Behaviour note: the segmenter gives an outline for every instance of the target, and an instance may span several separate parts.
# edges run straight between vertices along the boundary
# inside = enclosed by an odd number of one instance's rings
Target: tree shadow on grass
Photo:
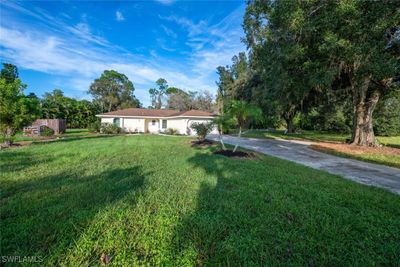
[[[121,136],[123,135],[94,135],[92,136],[67,136],[61,137],[58,139],[54,139],[46,141],[38,141],[33,143],[34,145],[43,144],[60,143],[69,142],[87,139],[88,140],[103,138],[109,138],[114,137]]]
[[[0,255],[41,256],[45,259],[50,255],[56,253],[56,256],[70,247],[99,212],[103,212],[117,201],[133,201],[131,197],[127,200],[124,198],[140,192],[147,174],[138,166],[129,168],[114,169],[95,175],[83,176],[77,173],[63,173],[46,177],[34,179],[27,182],[17,184],[14,189],[17,194],[9,194],[1,199],[1,220],[2,224],[1,235],[1,250]]]
[[[0,170],[3,174],[13,172],[20,171],[26,168],[42,163],[46,162],[50,162],[55,159],[46,155],[37,155],[26,149],[17,149],[13,148],[5,151],[1,151],[0,156]]]
[[[197,206],[194,212],[185,217],[178,225],[170,247],[174,257],[174,262],[180,264],[188,262],[201,266],[233,265],[237,266],[306,265],[312,266],[329,265],[367,265],[373,263],[380,265],[394,264],[400,257],[395,253],[396,249],[400,249],[398,231],[400,224],[400,215],[397,211],[399,207],[395,196],[378,189],[367,188],[324,173],[281,160],[270,158],[258,161],[230,159],[200,151],[188,161],[196,168],[202,168],[210,178],[201,184],[197,199]],[[385,242],[382,236],[388,237]]]
[[[43,163],[51,163],[55,159],[47,154],[42,153],[40,154],[32,152],[26,148],[8,148],[4,151],[0,151],[0,172],[5,173],[20,171],[29,167]],[[64,139],[59,139],[52,141],[41,141],[32,143],[32,145],[38,146],[39,145],[44,145],[58,143],[62,143],[82,140],[85,139],[92,140],[100,138],[108,138],[115,137],[115,135],[106,135],[104,136],[78,137],[68,137]],[[65,154],[62,156],[66,156]]]

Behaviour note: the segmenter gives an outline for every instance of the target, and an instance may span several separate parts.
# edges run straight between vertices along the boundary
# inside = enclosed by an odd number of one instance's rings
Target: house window
[[[152,124],[153,126],[156,125],[156,120],[152,120]]]
[[[119,127],[120,125],[120,118],[114,118],[113,120],[113,124]]]
[[[162,128],[165,129],[167,128],[167,120],[162,120]]]

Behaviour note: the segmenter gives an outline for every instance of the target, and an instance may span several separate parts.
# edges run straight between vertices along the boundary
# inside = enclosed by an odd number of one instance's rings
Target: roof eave
[[[199,115],[197,116],[143,116],[135,116],[123,115],[119,115],[117,114],[113,115],[97,114],[96,117],[103,118],[121,117],[122,118],[155,118],[162,119],[181,118],[207,118],[212,119],[216,117],[214,116],[208,116],[210,115],[204,116]]]

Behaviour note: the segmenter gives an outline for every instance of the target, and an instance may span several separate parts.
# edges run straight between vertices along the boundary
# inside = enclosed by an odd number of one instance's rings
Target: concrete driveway
[[[224,143],[233,145],[239,142],[239,146],[248,149],[256,151],[265,154],[288,160],[314,168],[324,170],[328,172],[342,176],[350,180],[363,184],[384,188],[395,193],[400,194],[400,169],[351,159],[343,158],[316,151],[308,147],[314,142],[302,141],[268,139],[246,138],[239,139],[233,136],[223,136]],[[216,141],[220,141],[217,135],[210,135],[206,138]]]

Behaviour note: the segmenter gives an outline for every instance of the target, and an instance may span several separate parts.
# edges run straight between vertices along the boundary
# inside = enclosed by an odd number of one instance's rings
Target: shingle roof
[[[129,109],[124,109],[110,112],[97,115],[100,116],[126,116],[149,117],[174,117],[178,116],[183,117],[187,116],[194,117],[206,117],[215,116],[215,115],[209,112],[207,112],[199,110],[179,111],[174,110],[154,109],[132,108],[127,108]]]

